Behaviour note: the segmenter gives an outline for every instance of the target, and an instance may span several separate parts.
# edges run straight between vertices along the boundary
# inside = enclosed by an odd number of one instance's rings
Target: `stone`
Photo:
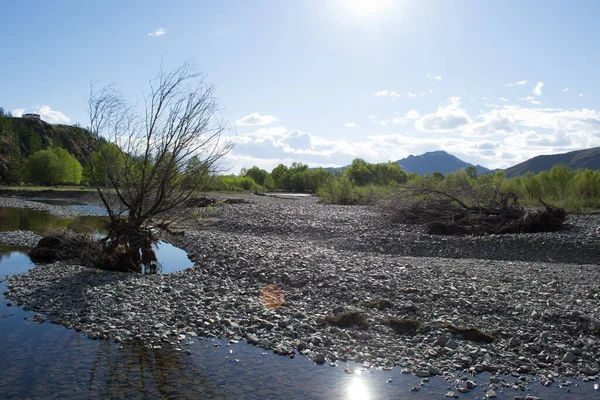
[[[249,333],[249,334],[246,335],[246,340],[248,344],[257,345],[261,342],[257,336],[257,335]]]
[[[497,396],[497,394],[495,390],[491,389],[486,392],[486,397],[489,398],[496,398]]]
[[[456,392],[452,391],[450,391],[446,393],[445,397],[452,398],[458,398],[459,396]]]
[[[324,364],[326,359],[325,355],[322,353],[317,353],[315,357],[315,362],[318,364]]]
[[[577,360],[577,356],[571,352],[569,350],[563,357],[562,361],[568,363],[572,363],[576,361]]]

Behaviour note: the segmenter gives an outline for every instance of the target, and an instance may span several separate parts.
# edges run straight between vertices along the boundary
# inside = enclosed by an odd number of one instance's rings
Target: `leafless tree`
[[[149,92],[144,95],[143,107],[131,106],[112,85],[98,90],[92,85],[88,106],[92,137],[105,143],[89,160],[90,177],[110,217],[109,233],[104,240],[105,268],[141,272],[143,267],[153,268],[157,261],[151,246],[158,240],[154,232],[158,228],[168,230],[173,217],[171,212],[206,185],[210,176],[219,170],[219,161],[232,149],[233,141],[229,139],[227,124],[222,121],[212,87],[204,82],[204,76],[196,71],[192,63],[188,62],[171,72],[161,71],[157,77],[149,82]]]

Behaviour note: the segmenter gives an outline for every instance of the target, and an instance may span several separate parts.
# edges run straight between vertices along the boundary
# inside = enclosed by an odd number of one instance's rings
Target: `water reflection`
[[[366,384],[362,378],[358,376],[352,378],[352,382],[348,385],[347,390],[347,400],[369,400],[371,399],[368,388],[367,388]]]
[[[90,216],[80,216],[73,218],[62,219],[43,211],[24,208],[14,208],[0,207],[0,231],[28,230],[42,235],[59,228],[66,228],[78,233],[89,233],[101,237],[107,233],[108,217],[96,215]],[[185,251],[166,242],[161,241],[154,245],[154,250],[161,266],[160,271],[153,271],[165,274],[186,269],[192,267],[194,264],[188,257]],[[24,248],[18,249],[12,249],[14,250],[28,251]]]
[[[106,231],[107,217],[97,216],[82,216],[74,218],[62,219],[44,211],[35,210],[23,208],[16,208],[0,207],[0,230],[5,231],[26,230],[41,234],[47,233],[58,228],[67,228],[80,233],[90,233],[96,231]]]
[[[75,331],[48,322],[37,324],[33,322],[35,313],[22,310],[0,295],[0,398],[6,399],[41,398],[53,399],[74,398],[149,399],[159,398],[196,399],[404,399],[443,399],[446,392],[454,389],[454,382],[435,377],[418,392],[409,392],[410,388],[419,384],[421,380],[415,376],[402,374],[398,368],[391,371],[361,370],[360,365],[350,363],[332,367],[326,364],[318,367],[301,355],[291,359],[242,342],[233,344],[220,340],[195,340],[192,346],[182,348],[191,350],[191,355],[171,348],[149,348],[138,342],[122,345],[107,341],[94,341]],[[593,383],[574,383],[567,392],[556,385],[546,388],[534,381],[527,393],[546,399],[589,399],[600,398],[600,392],[593,390]],[[4,246],[0,251],[0,276],[26,272],[33,265],[27,256]],[[485,399],[485,389],[490,375],[486,373],[475,378],[480,386],[469,393],[459,395],[461,399]],[[527,394],[509,387],[499,391],[498,399],[509,399]],[[354,368],[355,374],[344,373],[345,367]],[[0,293],[6,291],[6,284],[0,281]],[[519,378],[504,376],[508,383]]]

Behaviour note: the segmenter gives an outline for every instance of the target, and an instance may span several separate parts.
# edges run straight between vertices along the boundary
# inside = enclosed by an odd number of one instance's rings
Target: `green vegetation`
[[[39,151],[60,148],[65,150],[81,164],[85,162],[88,152],[87,146],[90,136],[87,130],[77,126],[59,125],[49,124],[43,121],[19,118],[14,118],[7,112],[0,108],[0,182],[4,184],[11,184],[32,183],[26,164],[28,158]],[[64,179],[58,181],[77,181],[76,177],[72,175]],[[92,148],[96,146],[95,142],[91,142]],[[72,164],[69,171],[74,171]]]
[[[40,150],[29,156],[26,162],[27,182],[43,185],[72,184],[80,184],[82,177],[82,168],[80,163],[67,151],[61,148],[55,148],[48,150]]]
[[[270,173],[255,166],[249,169],[243,169],[239,175],[214,176],[209,189],[224,191],[241,191],[245,190],[260,191],[281,191],[319,194],[325,203],[346,204],[372,204],[379,198],[405,184],[409,177],[407,173],[401,169],[399,165],[393,162],[376,164],[371,164],[361,159],[356,159],[349,168],[342,172],[334,173],[323,168],[310,169],[308,165],[294,162],[289,166],[281,164],[274,168]]]

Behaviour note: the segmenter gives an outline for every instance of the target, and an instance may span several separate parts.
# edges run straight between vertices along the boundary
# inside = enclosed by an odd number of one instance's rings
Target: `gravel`
[[[0,207],[13,208],[26,208],[39,211],[44,211],[54,215],[60,218],[71,218],[82,214],[82,212],[70,207],[57,206],[36,201],[28,200],[22,198],[4,197],[0,197]]]
[[[535,374],[549,384],[560,376],[598,376],[600,365],[600,329],[600,295],[596,229],[600,224],[599,215],[571,216],[568,229],[554,233],[473,237],[442,237],[423,234],[418,227],[390,224],[372,207],[320,205],[316,199],[278,199],[246,195],[252,203],[223,206],[171,241],[186,250],[196,267],[167,275],[134,275],[102,271],[61,262],[37,267],[27,273],[10,278],[8,297],[46,315],[50,321],[81,330],[93,339],[142,340],[152,347],[183,346],[197,336],[241,340],[287,355],[307,354],[320,363],[350,360],[387,368],[399,365],[423,377],[463,368],[475,374],[486,371],[515,375]],[[349,311],[357,311],[367,318],[369,325],[366,329],[330,325],[327,318]],[[285,301],[279,308],[269,309],[259,300],[261,290],[274,284],[285,292]],[[419,329],[400,335],[387,324],[390,317],[419,321]],[[493,337],[492,343],[469,340],[477,337],[455,328],[474,327]],[[387,307],[370,308],[381,299]]]

